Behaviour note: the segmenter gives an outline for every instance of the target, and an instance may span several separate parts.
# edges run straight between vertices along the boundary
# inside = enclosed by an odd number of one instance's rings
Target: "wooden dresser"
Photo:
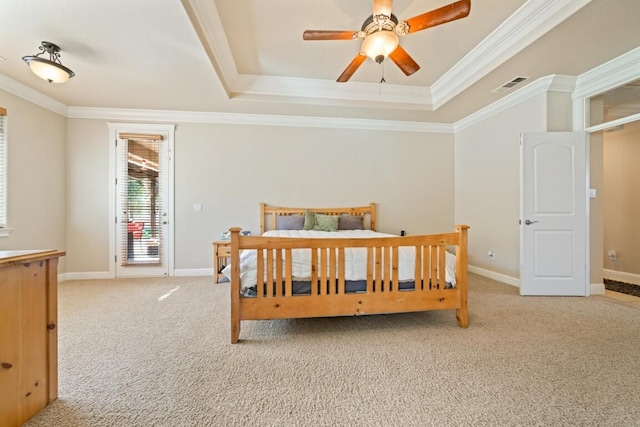
[[[58,258],[65,255],[63,251],[53,250],[49,251],[0,251],[0,427],[20,426],[42,409],[57,398],[58,381],[57,372],[58,363],[57,346],[57,272]]]

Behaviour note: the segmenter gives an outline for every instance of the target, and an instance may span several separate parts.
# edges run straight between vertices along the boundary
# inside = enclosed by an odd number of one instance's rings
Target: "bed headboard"
[[[361,216],[364,220],[365,228],[376,231],[376,203],[371,203],[367,206],[355,207],[333,208],[296,208],[276,207],[261,203],[260,206],[261,211],[260,220],[260,234],[262,235],[265,231],[277,229],[277,217],[291,215],[304,215],[305,211],[309,211],[329,215],[350,215]]]

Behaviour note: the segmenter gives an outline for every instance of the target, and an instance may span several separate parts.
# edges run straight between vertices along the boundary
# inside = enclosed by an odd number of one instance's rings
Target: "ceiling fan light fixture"
[[[405,20],[401,21],[391,12],[393,0],[373,0],[373,13],[363,22],[360,31],[305,30],[303,34],[303,40],[363,40],[359,52],[338,78],[337,82],[347,82],[365,61],[367,57],[381,65],[387,57],[408,77],[418,71],[420,67],[412,57],[399,44],[399,36],[403,36],[463,18],[469,16],[471,5],[471,0],[458,0],[448,5],[440,7]],[[381,72],[381,82],[384,82],[383,67],[379,67]]]
[[[43,41],[41,46],[39,48],[41,52],[31,56],[25,56],[22,58],[28,65],[34,74],[50,83],[63,83],[75,76],[75,73],[60,62],[59,55],[60,48],[54,43]],[[49,59],[39,56],[44,54],[45,52],[49,54]]]
[[[399,45],[399,40],[398,36],[395,32],[383,30],[375,32],[365,37],[361,49],[364,54],[379,64],[390,55]]]

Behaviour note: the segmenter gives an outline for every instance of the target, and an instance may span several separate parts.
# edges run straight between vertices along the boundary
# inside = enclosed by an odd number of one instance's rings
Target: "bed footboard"
[[[288,318],[342,316],[455,309],[458,326],[466,328],[468,324],[467,299],[467,225],[459,225],[456,232],[434,235],[368,238],[331,238],[327,239],[242,236],[238,227],[231,228],[231,343],[238,343],[241,320],[260,320]],[[241,296],[240,255],[241,251],[256,251],[257,277],[263,279],[263,283],[257,283],[254,297]],[[366,276],[359,291],[350,291],[345,268],[345,253],[355,248],[366,256]],[[304,278],[310,285],[307,293],[295,294],[294,284],[299,278],[293,276],[293,255],[295,251],[306,251],[312,277]],[[401,281],[399,273],[399,251],[411,251],[413,259],[413,279]],[[455,251],[455,287],[446,280],[446,249]]]

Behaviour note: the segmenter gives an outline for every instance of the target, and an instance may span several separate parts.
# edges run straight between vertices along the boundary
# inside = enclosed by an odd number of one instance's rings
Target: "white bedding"
[[[335,232],[328,232],[308,230],[273,230],[265,232],[262,236],[275,237],[318,238],[361,238],[384,237],[398,237],[393,235],[366,230],[342,230]],[[367,252],[366,248],[347,248],[345,252],[345,280],[366,280],[366,258]],[[240,256],[240,274],[242,290],[257,283],[256,250],[243,250]],[[294,249],[292,253],[292,274],[294,280],[309,280],[311,276],[311,251],[307,249]],[[415,254],[414,247],[399,247],[399,281],[414,281],[414,270]],[[454,287],[456,283],[455,274],[455,256],[447,251],[445,258],[445,280]],[[231,273],[230,264],[221,272],[230,279]]]

